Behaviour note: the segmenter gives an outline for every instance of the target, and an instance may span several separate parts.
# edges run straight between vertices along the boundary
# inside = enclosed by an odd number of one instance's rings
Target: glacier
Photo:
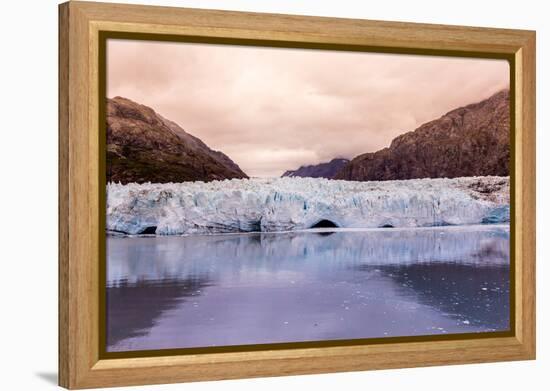
[[[365,182],[293,177],[238,179],[204,182],[125,184],[107,183],[107,205],[106,228],[108,232],[130,235],[153,233],[159,235],[174,235],[243,232],[273,232],[309,229],[324,221],[341,228],[418,227],[499,223],[510,222],[510,198],[509,177],[477,177],[375,181]]]

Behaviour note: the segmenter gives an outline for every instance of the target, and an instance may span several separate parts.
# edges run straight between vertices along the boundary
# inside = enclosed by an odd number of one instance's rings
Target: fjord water
[[[368,229],[362,230],[324,229],[276,233],[255,233],[181,236],[107,237],[107,351],[127,351],[347,339],[485,332],[509,330],[510,298],[509,225],[468,226],[403,229]]]

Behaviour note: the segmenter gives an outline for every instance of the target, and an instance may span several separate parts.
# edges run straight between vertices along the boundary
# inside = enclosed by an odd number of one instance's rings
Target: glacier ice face
[[[412,227],[488,223],[509,221],[509,177],[475,177],[448,179],[422,179],[397,181],[363,182],[331,180],[319,178],[303,178],[287,177],[268,179],[237,179],[208,182],[193,182],[158,184],[153,183],[124,185],[111,183],[107,185],[107,230],[129,234],[152,232],[163,235],[203,233],[260,231],[264,232],[297,230],[310,228],[322,220],[327,220],[339,227],[352,228],[391,227]]]

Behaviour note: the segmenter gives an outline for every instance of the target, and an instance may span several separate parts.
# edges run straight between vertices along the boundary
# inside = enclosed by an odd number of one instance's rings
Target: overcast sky
[[[387,146],[395,137],[460,106],[479,101],[509,86],[509,70],[507,61],[363,53],[196,44],[108,40],[108,97],[122,96],[150,107],[163,116],[177,123],[189,133],[202,139],[210,148],[224,152],[250,176],[279,176],[287,170],[331,160],[336,157],[352,158],[362,153],[375,151]]]

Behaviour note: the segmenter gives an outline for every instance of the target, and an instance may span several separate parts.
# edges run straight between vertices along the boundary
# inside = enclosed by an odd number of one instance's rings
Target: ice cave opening
[[[157,226],[148,226],[139,233],[140,234],[156,234]]]
[[[326,219],[323,219],[310,227],[312,228],[338,228],[338,225],[335,223],[331,221]]]

